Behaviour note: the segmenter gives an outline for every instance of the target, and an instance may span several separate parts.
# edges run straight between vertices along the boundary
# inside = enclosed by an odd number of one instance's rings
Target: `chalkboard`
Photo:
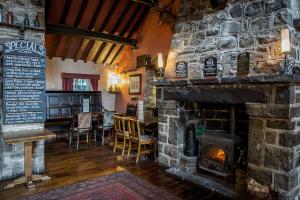
[[[250,60],[250,55],[247,51],[246,53],[242,53],[238,55],[237,64],[237,75],[240,76],[247,75],[249,74]]]
[[[175,74],[175,78],[187,78],[188,76],[188,67],[187,62],[177,62],[176,65]]]
[[[46,114],[45,90],[45,66],[46,68],[45,55],[46,52],[44,46],[38,43],[30,41],[21,40],[19,41],[12,41],[5,43],[3,49],[4,53],[3,58],[3,98],[3,125],[13,124],[42,123],[45,121]]]
[[[217,74],[217,58],[213,57],[211,57],[206,59],[205,58],[204,74],[205,78],[206,77],[216,76]]]

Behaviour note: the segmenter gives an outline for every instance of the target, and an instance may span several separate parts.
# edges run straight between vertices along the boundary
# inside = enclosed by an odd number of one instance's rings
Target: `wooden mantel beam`
[[[131,46],[135,48],[137,47],[137,40],[118,36],[99,32],[87,30],[77,29],[79,28],[70,27],[62,25],[59,25],[47,24],[46,31],[46,33],[51,34],[60,34],[70,36],[79,37],[85,39],[97,40],[118,44],[127,45]]]

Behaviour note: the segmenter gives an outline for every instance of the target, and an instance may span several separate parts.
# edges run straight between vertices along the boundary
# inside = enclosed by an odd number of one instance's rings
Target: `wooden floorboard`
[[[46,174],[50,176],[53,180],[37,183],[35,191],[27,191],[25,187],[21,185],[1,192],[0,197],[1,200],[8,199],[15,199],[22,196],[33,194],[33,193],[47,191],[56,188],[101,176],[107,175],[126,170],[152,184],[182,199],[193,200],[193,199],[204,200],[216,199],[220,200],[225,199],[217,194],[188,182],[173,176],[166,173],[164,168],[158,165],[158,163],[148,160],[142,160],[137,166],[134,159],[124,160],[119,154],[119,152],[115,153],[112,152],[112,147],[108,146],[98,147],[88,147],[84,144],[80,145],[80,151],[69,147],[65,141],[57,141],[46,144],[45,150]],[[1,182],[2,185],[5,182]]]

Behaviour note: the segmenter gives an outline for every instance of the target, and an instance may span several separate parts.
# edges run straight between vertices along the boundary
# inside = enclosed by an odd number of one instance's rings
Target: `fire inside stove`
[[[219,162],[223,164],[225,161],[225,154],[224,150],[221,149],[216,147],[212,147],[214,148],[210,148],[208,153],[208,157],[212,160]]]

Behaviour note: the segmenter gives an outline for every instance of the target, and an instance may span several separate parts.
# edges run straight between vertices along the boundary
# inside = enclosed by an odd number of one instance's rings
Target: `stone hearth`
[[[159,117],[159,162],[163,165],[186,173],[197,174],[197,158],[183,155],[185,126],[188,120],[194,120],[198,117],[187,110],[183,105],[192,104],[196,103],[200,105],[207,103],[226,104],[242,104],[246,105],[246,111],[249,116],[248,147],[248,157],[247,176],[253,178],[259,182],[268,186],[275,191],[279,191],[281,199],[294,199],[299,196],[299,192],[300,186],[298,181],[300,177],[300,134],[299,130],[300,118],[300,76],[257,76],[240,78],[200,80],[190,80],[172,81],[168,80],[156,82],[157,90],[157,102]]]

